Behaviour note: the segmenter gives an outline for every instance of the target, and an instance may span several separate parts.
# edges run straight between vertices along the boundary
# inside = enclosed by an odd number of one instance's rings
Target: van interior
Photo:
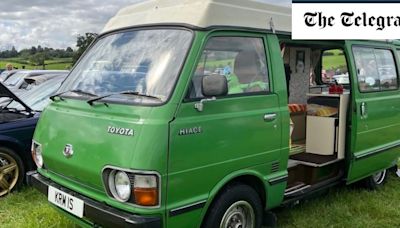
[[[288,93],[288,106],[290,113],[291,124],[290,137],[290,149],[288,165],[288,183],[285,193],[285,199],[295,198],[305,193],[337,182],[344,174],[345,142],[346,138],[347,112],[349,108],[350,92],[350,83],[346,58],[343,52],[342,43],[325,41],[320,42],[300,41],[295,41],[288,39],[281,39],[281,52],[284,62]],[[328,93],[331,84],[340,85],[344,93]]]

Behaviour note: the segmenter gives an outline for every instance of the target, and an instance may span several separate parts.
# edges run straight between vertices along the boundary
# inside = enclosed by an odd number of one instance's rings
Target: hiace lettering
[[[182,136],[183,135],[197,134],[202,133],[202,129],[199,125],[199,127],[195,127],[191,128],[180,129],[178,135]]]

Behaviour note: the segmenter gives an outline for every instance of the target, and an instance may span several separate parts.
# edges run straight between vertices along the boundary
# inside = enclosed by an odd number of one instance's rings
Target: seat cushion
[[[290,104],[288,105],[290,114],[297,113],[305,113],[307,110],[307,105],[305,104]]]

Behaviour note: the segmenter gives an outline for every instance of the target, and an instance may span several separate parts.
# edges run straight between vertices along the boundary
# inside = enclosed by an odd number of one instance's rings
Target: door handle
[[[360,106],[360,111],[361,119],[363,119],[367,118],[367,106],[365,102],[362,102]]]
[[[268,113],[263,115],[265,116],[263,117],[264,121],[269,122],[274,121],[276,119],[277,115],[276,113]]]

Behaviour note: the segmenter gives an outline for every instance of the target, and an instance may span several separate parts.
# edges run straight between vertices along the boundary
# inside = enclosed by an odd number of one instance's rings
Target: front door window
[[[204,75],[218,74],[226,76],[228,83],[228,95],[239,94],[245,94],[261,92],[268,92],[269,90],[268,70],[267,70],[265,50],[263,40],[260,38],[242,37],[213,37],[208,42],[202,54],[202,56],[197,66],[195,74],[192,80],[192,86],[189,92],[189,98],[202,98],[203,96],[201,89],[201,80]]]

